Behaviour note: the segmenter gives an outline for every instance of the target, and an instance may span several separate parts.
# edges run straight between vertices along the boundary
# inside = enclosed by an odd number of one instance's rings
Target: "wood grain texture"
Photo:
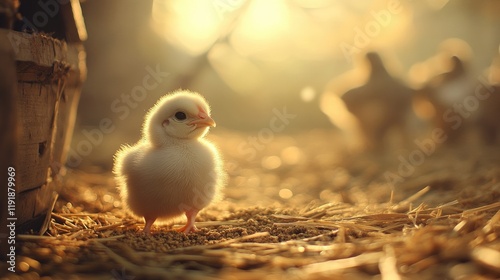
[[[18,143],[18,151],[19,155],[17,165],[19,168],[19,181],[20,185],[18,191],[24,191],[38,187],[44,184],[47,179],[48,168],[50,163],[50,147],[52,139],[53,120],[54,116],[56,97],[57,93],[53,90],[51,85],[45,85],[34,83],[18,83],[18,93],[19,123],[22,127],[21,136]]]
[[[0,259],[5,260],[8,246],[7,241],[8,234],[7,223],[7,208],[4,206],[7,205],[7,192],[5,183],[8,177],[7,168],[13,165],[16,149],[14,148],[17,142],[19,129],[16,123],[17,112],[16,101],[17,93],[16,84],[15,55],[8,40],[0,35],[0,130],[4,133],[0,139],[0,151],[1,155],[0,162],[0,178],[2,185],[0,195],[0,204],[2,208],[0,212]]]
[[[13,132],[8,135],[18,136],[7,144],[8,136],[2,143],[2,150],[11,152],[2,160],[2,166],[12,165],[16,167],[17,198],[16,213],[19,226],[28,225],[31,221],[38,220],[48,212],[56,183],[53,178],[64,164],[72,133],[82,84],[86,76],[85,59],[82,44],[69,46],[64,42],[39,34],[28,34],[7,30],[0,29],[1,52],[11,54],[11,64],[3,63],[5,59],[0,56],[3,68],[0,80],[0,88],[3,94],[5,88],[13,88],[12,93],[13,98],[10,106],[1,112],[6,116],[2,120],[2,127],[10,125],[20,131],[17,135]],[[4,74],[5,70],[12,72],[10,76]],[[2,209],[2,217],[7,213]]]

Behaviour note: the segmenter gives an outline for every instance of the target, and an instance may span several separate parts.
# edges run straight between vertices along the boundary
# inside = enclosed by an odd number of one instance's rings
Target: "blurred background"
[[[419,89],[435,74],[446,70],[446,64],[438,60],[441,52],[458,56],[466,62],[468,74],[476,80],[480,77],[492,80],[491,67],[499,53],[500,39],[500,2],[493,0],[468,1],[429,0],[425,1],[395,0],[390,1],[334,0],[135,0],[103,1],[88,0],[81,3],[88,34],[86,43],[88,74],[79,106],[77,122],[68,162],[69,167],[87,168],[94,166],[107,170],[111,169],[113,154],[123,143],[133,143],[139,140],[144,114],[165,93],[181,88],[200,92],[209,100],[217,127],[210,133],[215,137],[234,132],[257,136],[270,129],[270,121],[281,113],[293,115],[281,130],[272,133],[295,135],[313,130],[345,131],[349,129],[349,116],[337,99],[347,90],[364,83],[369,69],[362,63],[364,54],[371,51],[379,53],[388,71],[412,89]],[[429,126],[424,118],[416,118],[410,122],[415,128]]]

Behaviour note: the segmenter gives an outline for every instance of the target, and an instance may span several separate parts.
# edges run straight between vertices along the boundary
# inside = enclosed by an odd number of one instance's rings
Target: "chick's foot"
[[[182,232],[186,234],[191,232],[195,232],[198,230],[194,223],[199,210],[189,210],[191,211],[186,211],[185,214],[187,218],[187,221],[185,225],[177,230],[178,232]]]
[[[155,218],[144,218],[145,222],[145,226],[143,230],[143,233],[146,235],[150,235],[150,231],[151,227],[155,221],[157,219]]]

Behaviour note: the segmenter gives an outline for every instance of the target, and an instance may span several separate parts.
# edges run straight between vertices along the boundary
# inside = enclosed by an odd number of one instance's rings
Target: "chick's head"
[[[152,144],[156,146],[160,146],[173,140],[184,140],[197,139],[203,137],[208,131],[210,127],[215,127],[215,122],[210,116],[210,108],[206,100],[200,95],[196,93],[188,91],[178,91],[172,94],[168,94],[163,97],[151,108],[146,117],[143,130],[143,137],[148,140]]]

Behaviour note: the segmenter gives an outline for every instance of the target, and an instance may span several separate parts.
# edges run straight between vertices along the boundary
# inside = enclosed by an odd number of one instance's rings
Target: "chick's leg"
[[[153,223],[155,222],[156,218],[146,217],[144,217],[145,222],[145,226],[143,232],[147,235],[151,234],[150,233],[150,229]]]
[[[198,230],[194,223],[195,223],[195,219],[199,211],[198,209],[192,209],[194,210],[189,210],[185,212],[186,218],[187,216],[187,221],[185,225],[181,228],[180,228],[176,231],[182,232],[186,234],[190,232],[193,232]]]

